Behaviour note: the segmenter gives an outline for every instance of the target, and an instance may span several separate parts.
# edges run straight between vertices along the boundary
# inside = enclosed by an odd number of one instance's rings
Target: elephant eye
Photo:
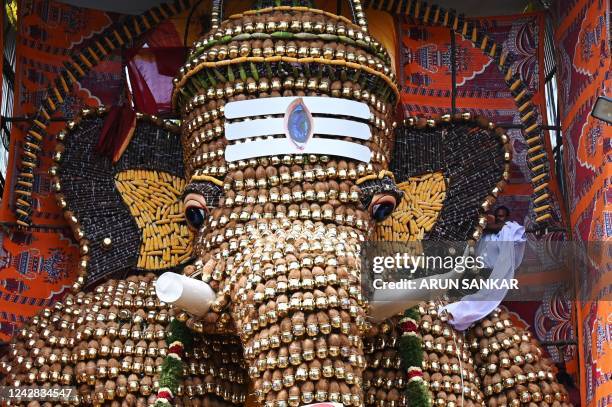
[[[391,195],[380,195],[373,198],[369,210],[370,214],[376,222],[381,222],[385,220],[394,210],[396,205],[396,199]]]
[[[201,194],[190,193],[185,197],[184,202],[185,209],[184,214],[186,220],[189,227],[194,230],[199,230],[203,226],[208,212],[204,198]]]
[[[192,206],[185,209],[185,217],[190,227],[194,229],[200,229],[204,222],[206,213],[204,209],[202,208]]]

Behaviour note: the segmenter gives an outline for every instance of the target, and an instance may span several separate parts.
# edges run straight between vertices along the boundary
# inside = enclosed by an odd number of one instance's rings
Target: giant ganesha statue
[[[175,80],[173,104],[182,117],[180,131],[174,124],[137,113],[134,133],[126,140],[109,140],[109,126],[129,116],[112,107],[85,111],[58,136],[57,166],[52,169],[59,201],[82,246],[82,268],[88,272],[87,284],[35,318],[20,331],[2,363],[5,385],[73,386],[78,393],[66,403],[103,405],[212,406],[237,405],[294,407],[324,402],[347,406],[568,406],[566,391],[556,382],[553,367],[529,333],[514,326],[507,311],[498,308],[465,331],[456,330],[438,300],[405,302],[406,311],[374,319],[371,295],[364,285],[360,249],[365,241],[477,241],[484,227],[483,210],[492,205],[508,174],[509,149],[506,135],[485,119],[463,114],[432,119],[409,118],[399,126],[394,122],[399,93],[388,53],[370,34],[359,0],[351,1],[352,20],[310,7],[307,1],[258,2],[255,8],[222,21],[222,2],[214,1],[212,30],[196,43]],[[179,292],[174,306],[157,299],[154,284],[160,271],[176,271],[164,295]]]

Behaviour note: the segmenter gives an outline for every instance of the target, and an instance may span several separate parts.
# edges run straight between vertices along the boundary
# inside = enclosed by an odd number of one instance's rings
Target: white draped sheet
[[[476,251],[476,256],[483,256],[485,266],[492,269],[490,279],[509,280],[514,278],[515,271],[522,262],[526,243],[525,228],[516,222],[507,222],[497,234],[485,234],[477,246]],[[457,302],[440,307],[441,312],[446,311],[453,317],[449,322],[458,330],[463,331],[495,310],[507,295],[507,289],[483,289],[467,296]]]

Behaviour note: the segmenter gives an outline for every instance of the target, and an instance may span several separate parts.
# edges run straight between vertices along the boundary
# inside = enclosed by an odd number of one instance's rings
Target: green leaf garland
[[[172,402],[178,391],[185,368],[185,364],[182,358],[185,352],[190,352],[193,348],[194,339],[192,333],[185,323],[175,318],[169,324],[167,333],[168,353],[162,364],[159,382],[160,387],[157,394],[158,400],[155,402],[154,407],[172,407]]]
[[[420,314],[417,307],[405,310],[403,318],[400,321],[399,326],[402,331],[402,335],[399,340],[399,351],[403,367],[406,369],[408,382],[405,393],[406,397],[410,402],[410,407],[431,407],[432,403],[429,391],[422,378],[423,374],[421,369],[423,362],[423,354],[422,339],[418,331],[419,329]]]

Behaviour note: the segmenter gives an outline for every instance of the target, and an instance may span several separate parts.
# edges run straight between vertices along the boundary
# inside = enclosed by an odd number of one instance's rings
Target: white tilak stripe
[[[291,103],[299,97],[274,97],[230,102],[224,106],[225,119],[233,119],[274,114],[284,114]],[[313,114],[318,114],[320,113],[354,117],[364,119],[370,119],[371,113],[368,105],[362,102],[339,98],[310,96],[302,98],[309,111]]]
[[[314,138],[310,140],[304,149],[300,150],[287,138],[280,138],[271,140],[260,140],[230,145],[225,148],[225,160],[230,162],[249,159],[258,157],[291,154],[304,154],[325,155],[340,156],[364,162],[369,163],[371,159],[371,150],[367,147],[353,142],[331,139]]]
[[[225,138],[228,140],[238,140],[248,138],[273,135],[285,134],[284,122],[285,118],[269,118],[230,123],[225,122]],[[313,120],[313,134],[349,137],[365,140],[371,139],[371,133],[370,126],[364,123],[343,119],[315,117]]]

